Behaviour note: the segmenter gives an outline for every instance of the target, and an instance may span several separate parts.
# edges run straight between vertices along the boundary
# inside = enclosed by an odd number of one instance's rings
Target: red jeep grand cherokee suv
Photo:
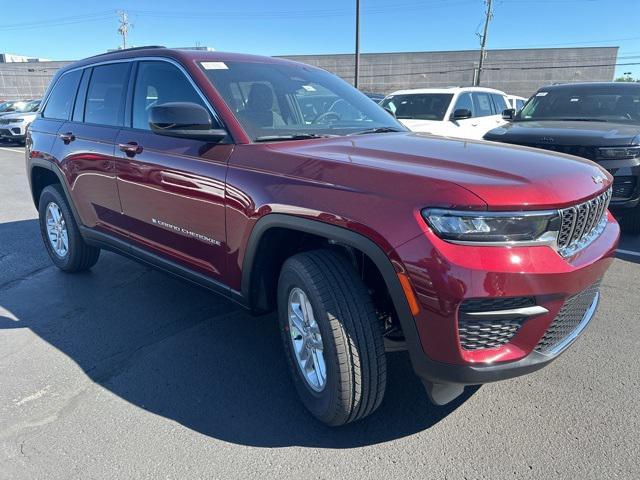
[[[385,351],[406,349],[434,404],[448,403],[469,385],[509,378],[539,369],[564,352],[590,321],[598,304],[600,280],[611,263],[620,228],[608,212],[612,177],[591,161],[524,148],[411,134],[379,106],[332,74],[307,65],[264,57],[146,47],[91,57],[62,69],[55,77],[27,139],[27,170],[46,248],[55,266],[72,273],[94,266],[101,248],[117,251],[215,290],[257,313],[278,310],[284,347],[297,391],[312,415],[332,426],[363,418],[380,406],[386,383]]]

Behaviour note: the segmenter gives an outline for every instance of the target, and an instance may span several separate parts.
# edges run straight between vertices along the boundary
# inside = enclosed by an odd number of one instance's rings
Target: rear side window
[[[94,67],[89,84],[85,105],[85,114],[84,118],[85,122],[109,126],[121,126],[123,123],[124,105],[128,75],[130,67],[130,63],[117,63],[115,64],[105,65]]]
[[[493,115],[493,111],[489,94],[484,92],[473,92],[472,96],[474,104],[475,116],[480,117]]]
[[[133,128],[149,130],[149,116],[152,106],[173,102],[184,102],[195,103],[206,109],[207,108],[202,99],[189,81],[181,71],[172,64],[161,61],[145,61],[139,63],[136,78],[133,101],[133,113],[132,118]],[[213,128],[219,127],[214,124]]]
[[[521,110],[524,106],[525,102],[524,100],[517,99],[516,102],[516,108],[517,110]]]
[[[68,120],[70,116],[82,72],[81,70],[76,70],[62,75],[53,88],[43,114],[45,118]]]

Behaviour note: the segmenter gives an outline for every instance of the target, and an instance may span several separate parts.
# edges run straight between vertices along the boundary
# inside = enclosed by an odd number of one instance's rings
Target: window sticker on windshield
[[[579,98],[572,98],[571,97],[570,102],[578,102],[579,100]]]
[[[535,95],[538,97],[546,96],[549,93],[547,92],[539,92]]]
[[[202,66],[205,70],[224,70],[228,69],[228,66],[223,62],[200,62]]]
[[[316,90],[313,86],[309,85],[302,85],[302,88],[307,91],[311,92],[315,92]]]

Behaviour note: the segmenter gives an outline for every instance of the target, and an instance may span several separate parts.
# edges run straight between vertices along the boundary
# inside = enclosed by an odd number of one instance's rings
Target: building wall
[[[587,47],[579,48],[526,49],[492,50],[487,52],[481,79],[481,85],[500,89],[508,93],[528,97],[542,86],[554,83],[589,81],[613,81],[618,47]],[[379,53],[360,54],[360,90],[386,94],[397,90],[409,88],[457,86],[472,85],[479,58],[479,51],[466,51]],[[333,55],[300,55],[283,57],[327,69],[353,84],[354,68],[354,56],[350,54]]]
[[[481,85],[497,88],[508,93],[528,97],[540,87],[551,83],[586,81],[613,81],[618,47],[588,47],[582,48],[525,49],[515,50],[488,50],[481,79]],[[448,51],[437,52],[368,53],[361,56],[360,90],[386,94],[404,88],[439,87],[458,85],[471,85],[478,62],[479,51]],[[25,99],[38,98],[44,94],[49,82],[57,70],[70,62],[0,63],[0,99]],[[308,55],[283,57],[324,68],[353,83],[354,57],[350,54],[332,55]]]
[[[58,62],[50,62],[0,63],[0,100],[5,99],[9,100],[20,99],[36,99],[42,97],[51,79],[57,70],[70,62],[56,61]]]

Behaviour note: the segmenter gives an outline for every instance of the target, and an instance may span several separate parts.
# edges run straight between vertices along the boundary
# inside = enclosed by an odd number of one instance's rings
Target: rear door
[[[197,140],[163,136],[153,133],[149,127],[149,113],[152,106],[172,102],[190,102],[199,104],[208,110],[215,122],[216,115],[184,70],[172,62],[161,60],[151,60],[137,62],[129,98],[127,126],[118,134],[118,186],[126,227],[136,244],[220,281],[224,276],[227,257],[225,222],[225,181],[228,159],[234,146],[228,143],[213,143]]]
[[[124,119],[124,105],[131,62],[119,62],[91,67],[84,70],[71,119],[63,124],[59,130],[54,149],[55,155],[61,160],[61,164],[69,183],[72,198],[82,222],[86,226],[111,233],[119,233],[126,236],[121,224],[121,207],[116,184],[115,141]]]
[[[481,91],[476,91],[471,94],[472,96],[477,123],[477,128],[475,132],[476,136],[474,138],[480,139],[489,131],[499,125],[498,119],[502,122],[501,115],[495,114],[495,107],[490,93]]]

